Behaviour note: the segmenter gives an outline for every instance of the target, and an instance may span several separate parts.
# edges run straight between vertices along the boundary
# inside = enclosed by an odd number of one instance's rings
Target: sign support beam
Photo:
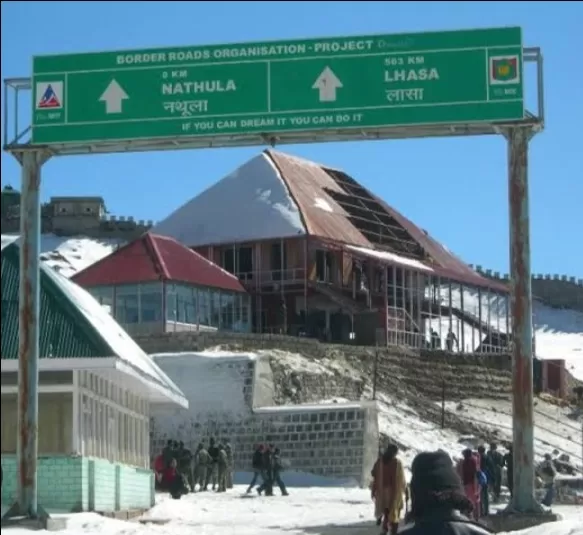
[[[19,353],[18,386],[17,471],[17,494],[15,502],[5,515],[2,520],[25,521],[37,521],[43,525],[50,516],[38,502],[37,471],[38,445],[38,411],[40,300],[40,254],[41,220],[40,197],[41,167],[48,158],[46,151],[36,150],[26,150],[13,154],[22,165],[22,175],[20,217],[20,251],[19,296]]]
[[[531,272],[530,232],[528,178],[528,152],[529,142],[535,133],[532,127],[511,127],[503,131],[508,143],[508,167],[510,228],[511,300],[512,334],[513,398],[513,493],[511,502],[506,512],[511,513],[530,514],[543,513],[542,506],[535,500],[534,429],[533,346]]]

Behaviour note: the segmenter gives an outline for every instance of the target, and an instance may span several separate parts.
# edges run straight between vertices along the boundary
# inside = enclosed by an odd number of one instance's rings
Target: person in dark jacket
[[[281,492],[282,496],[288,496],[288,492],[284,483],[281,477],[281,473],[284,469],[283,464],[281,458],[281,453],[279,448],[275,448],[273,452],[272,463],[272,476],[273,482],[277,484]]]
[[[469,519],[467,515],[472,513],[472,505],[465,495],[460,478],[457,474],[451,459],[444,451],[419,453],[412,463],[412,476],[410,485],[411,511],[407,516],[405,526],[399,531],[399,535],[490,535],[492,532]]]
[[[218,479],[218,471],[219,449],[216,444],[215,439],[211,436],[209,443],[208,453],[210,457],[211,461],[207,471],[207,479],[206,483],[205,488],[208,488],[208,484],[211,483],[211,489],[214,491],[217,485]]]
[[[170,439],[169,441],[168,439],[166,446],[163,448],[162,453],[166,468],[170,467],[172,459],[175,457],[175,452],[174,441]]]
[[[255,485],[260,476],[263,484],[265,477],[263,471],[263,462],[264,444],[259,444],[256,448],[254,452],[252,457],[252,461],[253,477],[246,492],[250,493],[252,489]]]
[[[494,469],[494,472],[490,481],[494,497],[495,502],[500,501],[502,478],[502,469],[504,465],[504,460],[502,454],[498,451],[496,443],[491,443],[487,456],[491,463]]]
[[[266,496],[273,496],[273,447],[270,443],[270,445],[266,446],[263,453],[263,460],[262,471],[264,475],[264,480],[261,486],[257,488],[257,492],[260,496],[264,490]]]

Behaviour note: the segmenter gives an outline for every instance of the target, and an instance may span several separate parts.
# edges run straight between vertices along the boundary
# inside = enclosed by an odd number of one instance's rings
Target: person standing
[[[246,492],[250,493],[252,489],[255,485],[259,477],[261,477],[263,485],[265,478],[263,471],[263,459],[264,449],[265,449],[263,444],[259,444],[255,449],[252,458],[252,463],[253,477]]]
[[[486,453],[493,469],[492,479],[490,480],[490,484],[493,494],[495,502],[499,502],[501,494],[502,475],[502,471],[504,464],[504,459],[501,453],[498,451],[496,443],[491,443],[489,451]]]
[[[375,518],[381,521],[382,529],[381,534],[387,534],[396,535],[398,531],[398,526],[401,513],[403,506],[403,498],[406,491],[406,484],[405,475],[402,463],[397,457],[398,447],[391,443],[386,449],[382,456],[378,458],[372,470],[371,474],[373,478],[372,489],[372,497],[375,503]]]
[[[272,475],[273,482],[277,484],[280,490],[282,496],[288,496],[288,492],[284,483],[281,477],[281,473],[283,470],[283,464],[281,458],[281,453],[279,448],[275,448],[273,454],[272,463],[272,467],[273,477]]]

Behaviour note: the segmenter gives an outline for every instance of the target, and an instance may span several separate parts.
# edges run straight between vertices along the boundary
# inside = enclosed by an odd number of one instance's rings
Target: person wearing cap
[[[466,496],[459,476],[449,455],[442,451],[420,453],[414,459],[411,470],[412,474],[410,485],[411,510],[407,516],[404,527],[399,531],[399,535],[489,535],[493,532],[471,520],[467,515],[471,515],[473,506]]]

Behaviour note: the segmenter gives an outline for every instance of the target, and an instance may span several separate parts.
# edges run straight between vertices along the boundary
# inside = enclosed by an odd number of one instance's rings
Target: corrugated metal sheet
[[[289,189],[290,193],[299,207],[309,234],[330,240],[371,249],[375,248],[349,220],[347,212],[327,194],[325,188],[342,194],[346,193],[324,170],[321,166],[312,162],[269,149],[264,151],[273,162]],[[424,231],[373,193],[362,186],[387,212],[391,217],[401,225],[414,241],[418,243],[433,260],[429,266],[439,275],[467,284],[490,288],[505,292],[509,289],[504,285],[481,276]],[[322,209],[327,205],[331,210]]]
[[[79,318],[74,309],[59,292],[52,282],[41,270],[40,329],[39,353],[41,358],[74,358],[111,356],[111,352],[106,344],[100,342],[90,326]],[[18,298],[19,276],[19,249],[16,244],[2,248],[1,269],[1,297],[2,301],[1,312],[1,359],[18,359]]]
[[[147,233],[71,277],[76,283],[84,287],[107,285],[119,285],[166,280],[244,293],[245,290],[237,278],[202,256],[171,238],[150,233]]]
[[[310,235],[341,242],[371,248],[372,245],[349,220],[346,211],[327,194],[325,189],[344,193],[332,178],[317,164],[276,151],[266,150],[266,154],[275,165],[288,188],[290,193],[300,210],[306,227]]]
[[[383,200],[377,196],[371,193],[371,194],[401,226],[403,226],[415,241],[419,243],[434,261],[436,265],[431,266],[442,276],[451,278],[464,283],[498,290],[506,292],[509,289],[504,285],[481,276],[460,259],[422,229],[389,205]]]

